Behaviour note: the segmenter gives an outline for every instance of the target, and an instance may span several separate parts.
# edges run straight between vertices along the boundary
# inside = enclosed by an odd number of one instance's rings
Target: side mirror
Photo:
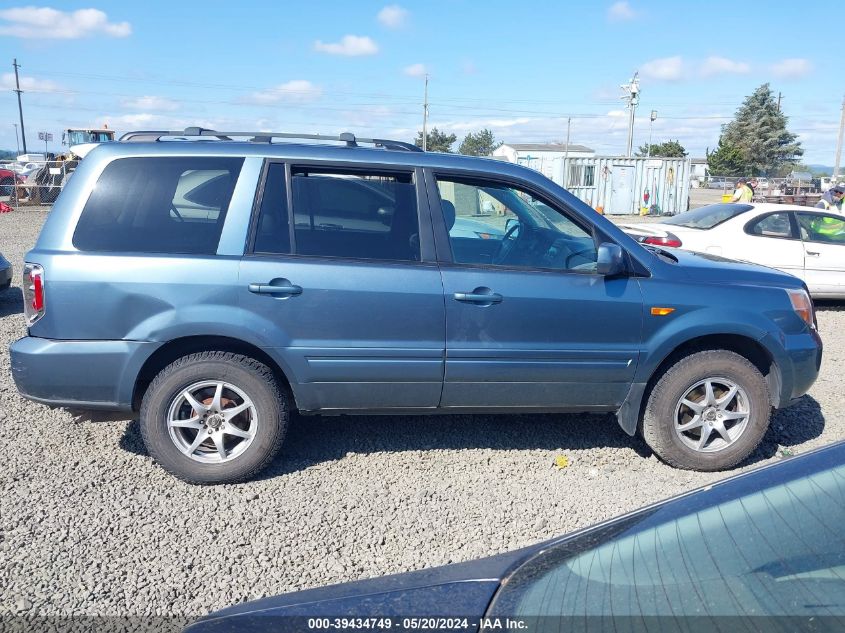
[[[597,256],[597,273],[607,277],[620,275],[626,271],[626,268],[622,248],[616,244],[605,242],[599,245]]]

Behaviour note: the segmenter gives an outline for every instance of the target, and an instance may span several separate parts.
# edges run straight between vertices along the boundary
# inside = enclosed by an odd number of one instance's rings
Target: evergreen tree
[[[688,155],[685,149],[677,140],[670,140],[670,141],[658,144],[651,144],[651,150],[649,154],[647,145],[640,146],[636,154],[638,156],[665,157],[677,157],[682,158]]]
[[[714,152],[707,152],[708,173],[714,176],[737,176],[746,174],[746,169],[741,150],[735,146],[725,142],[724,137],[720,137],[718,147]]]
[[[448,134],[440,131],[435,127],[426,134],[427,140],[426,147],[426,151],[451,153],[451,147],[456,142],[457,138],[455,134]],[[415,143],[418,147],[422,147],[422,131],[419,131]]]
[[[795,134],[787,130],[787,118],[778,109],[776,101],[768,83],[759,87],[753,94],[748,97],[737,111],[733,121],[724,127],[722,135],[725,145],[738,149],[742,157],[744,172],[753,175],[772,175],[797,162],[803,152]]]
[[[468,133],[463,140],[458,150],[460,154],[475,156],[491,156],[492,152],[503,144],[502,142],[497,142],[492,131],[486,128],[474,134],[472,132]]]

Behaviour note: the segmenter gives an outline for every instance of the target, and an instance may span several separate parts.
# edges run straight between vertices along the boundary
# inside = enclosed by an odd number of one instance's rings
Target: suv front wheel
[[[649,397],[642,422],[641,431],[646,442],[662,460],[675,467],[703,471],[717,471],[735,466],[749,455],[759,444],[768,427],[771,409],[768,387],[760,371],[744,357],[728,350],[708,350],[686,356],[668,369],[656,383]]]
[[[189,483],[200,484],[238,483],[251,479],[270,464],[278,451],[285,434],[289,416],[286,397],[280,390],[271,370],[257,361],[242,355],[224,352],[203,352],[182,357],[164,368],[151,383],[143,398],[140,415],[141,432],[149,454],[170,473]]]

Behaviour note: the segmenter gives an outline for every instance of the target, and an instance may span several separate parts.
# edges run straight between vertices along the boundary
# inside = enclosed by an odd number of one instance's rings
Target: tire
[[[245,356],[226,352],[203,352],[182,357],[166,367],[156,376],[143,397],[140,414],[140,429],[145,444],[151,456],[167,471],[185,482],[202,485],[244,482],[255,477],[270,464],[280,448],[287,428],[289,417],[287,397],[279,388],[272,371],[260,362]]]
[[[668,369],[660,378],[649,395],[641,425],[641,432],[645,441],[660,459],[677,468],[704,471],[717,471],[733,467],[747,457],[760,443],[768,427],[771,409],[768,387],[759,370],[744,357],[725,349],[697,352],[684,358]],[[708,382],[711,394],[708,398]]]

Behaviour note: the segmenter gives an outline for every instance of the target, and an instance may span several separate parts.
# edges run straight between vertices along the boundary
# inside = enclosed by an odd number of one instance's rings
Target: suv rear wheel
[[[289,417],[286,397],[280,390],[270,369],[257,361],[241,355],[223,352],[203,352],[182,357],[164,368],[151,383],[143,398],[140,415],[141,432],[148,451],[168,472],[189,483],[202,484],[235,483],[249,480],[268,466],[278,451],[285,433]]]
[[[703,471],[714,471],[729,468],[741,462],[758,446],[768,426],[771,408],[767,385],[759,370],[744,357],[726,350],[713,350],[696,353],[684,358],[668,369],[658,381],[650,394],[642,422],[642,434],[646,442],[662,460],[675,467]]]

